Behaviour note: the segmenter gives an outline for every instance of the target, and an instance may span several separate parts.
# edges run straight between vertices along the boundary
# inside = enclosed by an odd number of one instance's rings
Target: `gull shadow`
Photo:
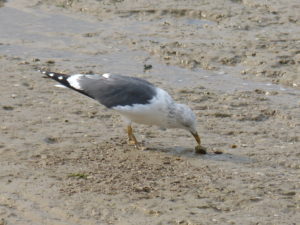
[[[238,155],[237,155],[226,153],[221,154],[209,153],[210,154],[203,155],[203,157],[202,158],[210,160],[228,162],[234,163],[247,164],[257,161],[249,157]]]
[[[158,147],[152,147],[147,149],[147,151],[158,151],[167,153],[180,156],[192,158],[197,158],[207,160],[217,161],[224,162],[228,162],[240,164],[247,164],[255,162],[256,160],[252,158],[245,156],[238,155],[227,153],[224,152],[220,154],[220,152],[216,153],[208,148],[207,154],[198,154],[193,151],[195,150],[191,148],[187,148],[180,146],[168,147],[164,147],[160,146]]]

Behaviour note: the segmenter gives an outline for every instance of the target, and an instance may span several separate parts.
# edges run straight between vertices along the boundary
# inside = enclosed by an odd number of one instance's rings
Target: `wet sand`
[[[299,4],[297,0],[285,1],[174,1],[163,2],[153,1],[78,1],[8,1],[0,10],[0,91],[1,95],[0,114],[1,118],[0,131],[0,224],[121,224],[297,224],[300,220],[299,210],[300,204],[300,163],[299,18]],[[47,68],[54,71],[70,73],[96,73],[113,72],[145,78],[165,89],[178,101],[189,105],[197,115],[199,132],[204,146],[208,148],[208,155],[198,155],[193,152],[195,142],[189,134],[179,130],[162,131],[154,127],[134,125],[137,138],[146,146],[146,150],[139,151],[128,145],[123,123],[118,114],[104,108],[96,102],[70,90],[53,87],[54,83],[37,72],[37,68]]]

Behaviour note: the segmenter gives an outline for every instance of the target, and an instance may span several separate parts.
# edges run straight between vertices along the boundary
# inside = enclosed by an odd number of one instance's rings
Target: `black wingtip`
[[[59,73],[43,70],[39,69],[38,71],[47,77],[52,79],[58,82],[67,87],[70,87],[70,85],[67,79],[71,76],[70,75]]]
[[[77,89],[71,86],[68,80],[69,77],[73,75],[69,75],[60,73],[52,72],[44,70],[38,69],[39,72],[45,75],[45,78],[50,78],[58,82],[66,87],[67,87],[76,91],[89,97],[94,99],[95,98],[91,96],[87,93],[86,93],[82,90]]]
[[[39,72],[45,76],[42,76],[42,78],[51,78],[45,74],[47,74],[47,71],[40,69],[38,69],[37,72]]]
[[[44,75],[49,76],[46,74],[51,73],[47,71],[42,69],[38,69],[37,72],[39,72]]]
[[[53,74],[57,74],[56,73],[44,70],[40,69],[38,69],[38,73],[39,72],[50,77],[52,77],[49,75]]]

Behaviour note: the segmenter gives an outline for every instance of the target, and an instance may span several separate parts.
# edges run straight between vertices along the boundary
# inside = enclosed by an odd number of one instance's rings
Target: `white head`
[[[176,113],[175,119],[176,117],[177,122],[181,127],[182,128],[187,130],[193,133],[196,133],[196,117],[192,110],[186,105],[182,104],[176,104]]]
[[[186,105],[182,104],[176,104],[175,107],[175,116],[177,124],[182,128],[188,131],[193,135],[199,146],[200,146],[201,143],[200,138],[197,132],[196,127],[196,117],[192,110]]]

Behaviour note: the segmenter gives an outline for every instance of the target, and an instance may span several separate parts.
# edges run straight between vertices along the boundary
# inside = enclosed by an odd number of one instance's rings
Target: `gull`
[[[134,135],[132,127],[132,122],[136,123],[150,125],[155,125],[161,128],[178,128],[190,132],[195,139],[197,143],[195,150],[196,153],[205,154],[206,152],[205,148],[201,146],[201,141],[196,128],[196,117],[192,110],[186,105],[176,103],[168,93],[164,90],[143,79],[115,74],[105,73],[101,75],[99,74],[77,74],[69,75],[60,73],[44,71],[40,71],[41,73],[54,80],[60,83],[58,86],[67,87],[91,98],[96,100],[104,106],[117,112],[123,117],[126,124],[129,144],[133,144],[136,148],[140,147],[139,143]]]

